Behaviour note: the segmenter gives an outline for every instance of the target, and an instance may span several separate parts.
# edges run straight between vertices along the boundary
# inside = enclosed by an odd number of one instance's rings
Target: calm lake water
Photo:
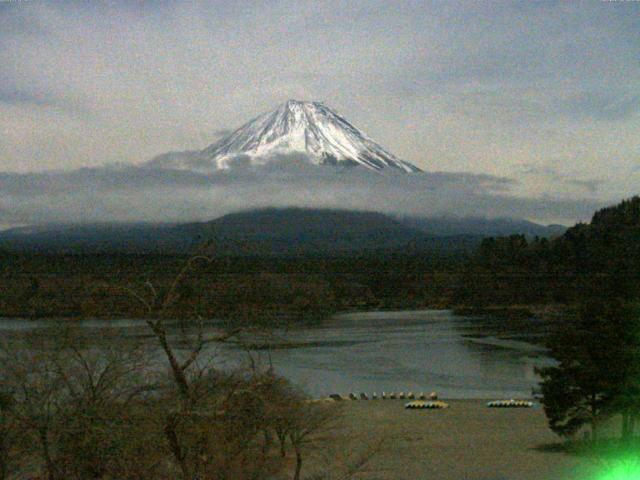
[[[538,380],[533,367],[550,364],[543,348],[533,343],[545,326],[537,321],[530,322],[526,332],[508,330],[500,320],[456,316],[448,311],[420,311],[372,312],[337,315],[317,326],[275,332],[268,340],[279,345],[288,344],[290,348],[269,349],[251,351],[252,360],[264,366],[271,364],[277,372],[287,377],[315,397],[336,393],[363,392],[438,392],[442,398],[468,398],[529,397]],[[249,354],[235,345],[215,346],[203,353],[225,369],[248,363]],[[90,334],[103,328],[116,328],[132,335],[144,335],[147,329],[140,321],[122,320],[109,322],[94,320],[80,323]],[[6,337],[47,325],[44,321],[0,319],[0,334]],[[180,335],[176,326],[175,339]]]

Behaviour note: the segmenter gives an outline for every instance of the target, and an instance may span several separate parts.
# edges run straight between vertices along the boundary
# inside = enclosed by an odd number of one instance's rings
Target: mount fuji
[[[253,165],[264,165],[279,157],[296,154],[305,156],[314,165],[361,166],[374,171],[380,171],[387,168],[408,173],[421,171],[418,167],[397,158],[323,103],[289,100],[273,111],[262,114],[242,126],[228,136],[200,151],[171,152],[157,156],[147,163],[148,166],[164,168],[198,170],[215,170],[232,168],[236,160],[243,159]]]

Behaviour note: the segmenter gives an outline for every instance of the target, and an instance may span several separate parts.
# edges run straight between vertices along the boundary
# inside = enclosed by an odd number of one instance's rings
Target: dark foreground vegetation
[[[98,340],[86,338],[80,329],[60,327],[4,339],[0,356],[0,479],[138,479],[240,480],[251,479],[351,478],[376,450],[367,446],[345,458],[344,464],[333,463],[329,468],[305,468],[328,447],[327,434],[336,429],[340,413],[336,404],[312,402],[268,369],[251,368],[223,373],[201,356],[204,348],[233,337],[234,331],[221,332],[219,336],[206,338],[201,333],[183,340],[180,348],[173,345],[165,333],[163,319],[146,322],[154,342],[148,343],[118,334],[106,334]]]
[[[619,204],[596,212],[589,224],[577,224],[555,239],[539,238],[529,240],[521,235],[485,239],[467,266],[456,301],[461,304],[480,308],[499,305],[573,304],[609,288],[607,294],[629,298],[638,296],[640,289],[640,197],[635,197]]]

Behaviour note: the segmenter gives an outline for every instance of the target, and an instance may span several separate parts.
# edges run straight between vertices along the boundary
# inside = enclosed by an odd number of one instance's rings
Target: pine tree
[[[586,425],[590,425],[593,439],[597,438],[597,425],[602,417],[615,413],[622,413],[625,419],[624,433],[629,434],[629,418],[639,410],[640,402],[638,379],[640,348],[637,309],[631,304],[605,295],[590,299],[581,306],[574,318],[562,323],[549,340],[548,345],[552,357],[559,363],[555,366],[539,369],[543,398],[542,402],[552,430],[560,435],[570,436]]]

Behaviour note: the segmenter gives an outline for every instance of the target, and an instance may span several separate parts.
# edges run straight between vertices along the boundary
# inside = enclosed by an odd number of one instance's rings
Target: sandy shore
[[[559,438],[548,429],[546,418],[541,407],[530,409],[491,409],[486,407],[486,402],[477,400],[449,400],[450,408],[443,410],[404,410],[404,400],[341,401],[344,417],[340,423],[344,426],[336,437],[338,444],[336,450],[355,455],[382,439],[381,447],[357,478],[371,480],[375,479],[484,480],[556,480],[589,478],[592,467],[588,460],[539,448],[559,442]]]

